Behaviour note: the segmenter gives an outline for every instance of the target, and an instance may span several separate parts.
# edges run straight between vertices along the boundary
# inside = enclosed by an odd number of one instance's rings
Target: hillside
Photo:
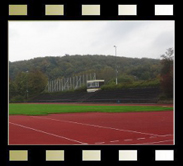
[[[57,79],[58,78],[69,77],[82,74],[91,73],[97,73],[97,78],[104,79],[108,81],[115,77],[116,65],[118,70],[118,75],[125,75],[132,76],[137,79],[142,80],[155,79],[160,73],[160,60],[156,59],[152,59],[142,58],[143,59],[133,58],[120,57],[101,55],[64,55],[66,56],[61,56],[37,58],[32,59],[28,60],[13,62],[9,62],[9,76],[11,80],[14,80],[18,73],[23,72],[34,70],[38,70],[45,74],[49,80]]]
[[[101,89],[120,89],[124,87],[140,87],[155,86],[159,85],[159,77],[161,69],[161,65],[160,60],[143,58],[142,59],[110,56],[100,55],[87,55],[83,56],[79,55],[67,55],[60,57],[50,57],[36,58],[28,60],[13,62],[9,62],[9,97],[11,101],[18,101],[27,100],[33,97],[38,95],[44,91],[45,91],[47,85],[50,80],[66,78],[77,76],[85,74],[89,74],[96,73],[96,79],[105,79],[105,86]],[[116,67],[118,71],[118,86],[115,86]]]

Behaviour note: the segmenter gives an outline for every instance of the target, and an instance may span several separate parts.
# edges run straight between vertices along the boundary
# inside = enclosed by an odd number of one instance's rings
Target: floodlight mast
[[[117,63],[117,58],[116,60],[116,86],[118,83],[118,79],[117,74],[118,76]],[[115,57],[117,57],[117,46],[114,45],[115,51]]]

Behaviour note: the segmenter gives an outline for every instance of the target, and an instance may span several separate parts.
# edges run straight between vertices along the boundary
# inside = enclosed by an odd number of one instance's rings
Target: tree
[[[40,93],[41,92],[45,89],[47,82],[47,78],[45,74],[44,74],[39,70],[35,70],[37,69],[30,71],[28,77],[28,85],[29,95],[32,96],[33,96]]]
[[[110,81],[110,80],[115,78],[115,74],[114,76],[115,70],[111,67],[107,67],[109,66],[105,67],[97,72],[97,78],[104,79],[106,83],[107,82]]]
[[[19,72],[15,78],[14,84],[15,88],[16,94],[22,96],[24,98],[26,98],[27,91],[28,79],[28,73],[24,72]]]
[[[167,97],[172,98],[173,98],[173,50],[174,49],[170,48],[168,50],[167,48],[167,53],[166,51],[164,55],[161,55],[162,59],[161,62],[162,66],[161,73],[161,86],[164,93]]]
[[[14,95],[15,97],[17,93],[16,88],[15,81],[12,81],[10,78],[9,80],[9,99],[13,98]]]
[[[25,72],[19,72],[16,76],[14,81],[13,82],[10,78],[9,85],[9,91],[10,99],[15,98],[18,100],[24,100],[36,95],[43,91],[45,89],[47,82],[47,78],[45,74],[44,74],[39,70],[34,69],[34,70],[29,71]]]

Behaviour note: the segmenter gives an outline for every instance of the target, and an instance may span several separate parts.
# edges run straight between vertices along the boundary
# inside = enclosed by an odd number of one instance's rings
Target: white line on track
[[[165,137],[172,136],[172,134],[165,134],[167,135],[163,135],[160,137]]]
[[[124,139],[124,141],[132,141],[134,139]]]
[[[94,144],[104,144],[106,142],[97,142]]]
[[[140,143],[134,144],[131,145],[138,145],[139,144],[140,145],[145,144],[149,145],[158,143],[169,142],[174,140],[162,140],[164,141],[151,142],[146,143],[142,143],[138,144]]]
[[[137,140],[144,140],[146,138],[137,138]]]
[[[15,123],[9,122],[10,124],[24,128],[32,130],[38,132],[53,136],[59,138],[65,139],[70,141],[75,142],[82,144],[88,144],[74,139],[72,139],[62,136],[47,132],[46,132],[42,130],[37,129],[22,125]]]
[[[157,136],[150,136],[152,137],[148,137],[151,138],[157,138]]]
[[[61,120],[45,117],[30,116],[34,118],[47,119],[60,122],[65,122],[77,124],[88,126],[101,128],[115,130],[125,132],[136,133],[146,135],[148,135],[160,137],[164,136],[165,135],[161,135],[150,133],[141,132],[137,131],[124,129],[120,129],[116,128],[103,126],[91,124],[77,122],[73,121],[65,120]]]
[[[109,141],[112,142],[119,142],[119,140],[115,140],[113,141]]]
[[[149,145],[158,143],[167,142],[174,141],[172,140],[164,140],[160,141],[152,142],[144,143],[142,143],[138,144],[140,143],[130,144],[128,145],[137,145],[140,144],[138,145],[147,144]],[[132,141],[134,140],[132,139],[124,139],[123,141],[127,142]],[[112,143],[113,143],[121,141],[119,140],[116,140],[112,141],[108,141]],[[94,144],[104,144],[107,142],[97,142]],[[147,138],[145,138],[137,138],[137,140],[143,140]]]

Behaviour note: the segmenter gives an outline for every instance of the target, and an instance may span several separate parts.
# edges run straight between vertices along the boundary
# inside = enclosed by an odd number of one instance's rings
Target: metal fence
[[[95,80],[96,78],[96,73],[91,73],[93,74],[85,74],[77,76],[70,77],[66,78],[58,79],[48,81],[47,85],[45,89],[45,91],[50,92],[57,92],[61,91],[72,90],[72,89],[74,90],[79,88],[83,86],[86,86],[87,80]]]

